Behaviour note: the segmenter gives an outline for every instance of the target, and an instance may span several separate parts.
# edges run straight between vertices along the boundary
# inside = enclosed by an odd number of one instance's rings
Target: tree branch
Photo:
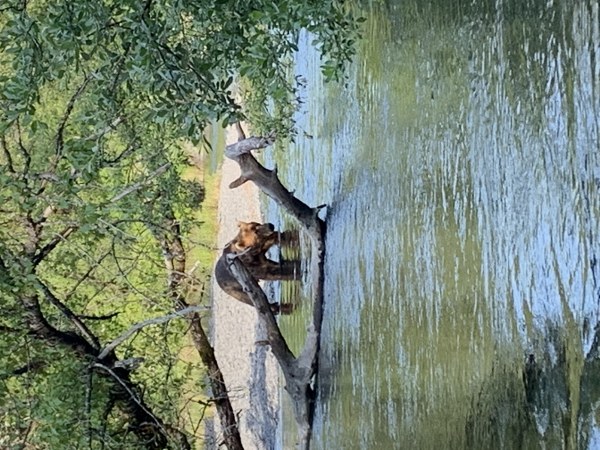
[[[64,132],[68,121],[77,100],[83,93],[88,84],[92,79],[92,73],[87,75],[82,83],[71,97],[68,103],[56,133],[55,142],[55,147],[56,159],[52,168],[54,168],[62,156],[64,145]]]
[[[292,367],[295,360],[295,358],[288,346],[279,328],[271,309],[267,296],[235,253],[227,256],[227,262],[231,272],[242,287],[252,300],[257,311],[262,321],[266,323],[267,337],[274,354],[280,363],[285,375],[287,371],[291,373],[288,369]]]
[[[239,164],[241,171],[241,176],[230,184],[229,188],[235,188],[248,181],[252,181],[266,194],[298,220],[309,234],[314,242],[321,246],[325,229],[325,223],[317,216],[320,207],[311,208],[297,198],[285,188],[278,178],[276,170],[269,170],[262,166],[252,155],[250,151],[261,149],[273,142],[274,137],[251,137],[225,147],[225,155]]]
[[[31,162],[31,156],[29,151],[25,147],[22,140],[22,135],[21,128],[19,120],[17,120],[16,125],[17,125],[18,139],[17,138],[18,144],[18,148],[20,149],[24,162],[23,173],[24,175],[28,174],[30,168]]]
[[[16,334],[21,333],[24,331],[22,329],[16,328],[11,327],[3,325],[0,325],[0,331],[4,333],[14,333]]]
[[[70,290],[70,291],[66,293],[64,298],[67,302],[76,291],[82,283],[92,275],[92,272],[97,269],[105,258],[106,258],[113,253],[109,250],[102,255],[95,261],[91,264],[88,270],[84,273]],[[80,318],[85,319],[90,318],[88,319],[94,320],[92,316],[79,315]],[[113,316],[117,314],[119,313],[114,313]]]
[[[78,229],[78,226],[73,225],[65,228],[62,232],[57,234],[54,238],[38,251],[32,258],[32,262],[35,267],[40,264],[56,247],[59,243],[66,240],[72,233]]]
[[[124,190],[120,193],[113,197],[110,201],[112,203],[116,202],[120,200],[133,192],[138,190],[144,186],[149,184],[153,179],[161,175],[165,172],[171,167],[171,163],[165,163],[149,175],[145,180],[135,183]]]
[[[117,346],[121,344],[135,333],[147,326],[164,323],[176,318],[181,318],[193,313],[207,309],[205,307],[197,306],[190,306],[167,315],[158,317],[137,323],[124,332],[101,350],[97,358],[99,361],[106,357],[110,353],[115,350]]]
[[[92,363],[90,367],[99,369],[109,374],[121,387],[129,396],[131,400],[137,404],[153,421],[156,426],[162,431],[165,436],[169,435],[168,434],[164,427],[162,422],[149,410],[140,398],[133,392],[129,386],[129,383],[122,379],[117,375],[115,371],[103,364],[96,362]]]
[[[109,320],[119,315],[121,313],[117,312],[114,312],[109,314],[97,316],[91,315],[83,315],[81,314],[77,316],[81,319],[83,319],[93,321],[100,321]]]
[[[224,431],[224,442],[228,450],[243,450],[236,419],[228,394],[224,379],[215,356],[214,351],[203,328],[199,314],[194,313],[191,318],[191,336],[202,362],[206,368],[208,377],[218,416]],[[181,239],[179,226],[173,211],[169,210],[163,218],[163,227],[149,227],[161,246],[167,272],[168,288],[168,293],[171,298],[176,309],[186,309],[188,305],[181,291],[181,285],[185,277],[186,255]]]
[[[13,370],[9,372],[8,376],[17,376],[25,374],[31,372],[37,372],[44,368],[48,364],[44,361],[40,360],[32,360],[23,366]]]
[[[83,359],[94,359],[98,361],[92,365],[97,368],[106,368],[105,372],[109,373],[115,380],[115,384],[111,390],[112,401],[117,401],[121,410],[127,417],[133,431],[144,446],[149,449],[157,449],[166,447],[170,438],[176,440],[181,448],[186,449],[191,448],[184,434],[163,424],[137,396],[133,393],[136,386],[129,378],[129,369],[123,366],[126,361],[119,361],[113,353],[106,354],[101,364],[97,358],[98,350],[78,334],[58,330],[49,324],[41,311],[37,295],[23,295],[20,299],[25,311],[25,320],[32,335],[50,345],[61,345],[71,349],[78,356]]]
[[[38,281],[48,301],[58,309],[79,331],[91,344],[95,350],[100,350],[100,344],[99,340],[83,322],[64,304],[54,295],[47,285],[38,279]]]
[[[104,163],[107,167],[113,166],[115,165],[131,154],[137,149],[139,148],[138,142],[134,138],[127,147],[117,156],[110,160],[105,160]]]
[[[13,160],[7,145],[6,138],[4,134],[3,134],[0,140],[0,141],[6,161],[8,170],[10,173],[14,174],[16,173],[13,164]]]
[[[125,118],[121,116],[118,116],[109,124],[104,128],[98,132],[92,135],[85,138],[86,141],[94,141],[102,137],[110,132],[115,130],[117,127],[119,125],[125,121]]]
[[[50,325],[42,313],[37,295],[26,295],[21,298],[21,302],[26,311],[25,314],[25,319],[29,329],[37,338],[42,339],[51,344],[58,344],[72,349],[78,356],[84,356],[95,355],[97,351],[89,342],[80,335],[70,332],[64,332],[57,329]]]
[[[215,356],[214,351],[202,326],[199,314],[194,314],[191,319],[192,331],[192,339],[203,363],[206,368],[214,401],[224,434],[224,444],[228,450],[243,450],[241,439],[238,428],[236,417],[233,411],[224,379]]]

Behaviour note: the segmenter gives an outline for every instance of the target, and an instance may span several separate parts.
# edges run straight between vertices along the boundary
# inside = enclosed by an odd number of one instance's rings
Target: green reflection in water
[[[405,448],[594,448],[598,397],[597,362],[584,360],[597,318],[598,296],[594,261],[600,229],[599,156],[600,37],[597,2],[441,1],[411,1],[368,4],[364,38],[347,86],[322,88],[319,84],[318,64],[309,54],[297,63],[299,73],[308,78],[307,112],[298,122],[314,139],[301,139],[281,156],[280,172],[288,185],[310,204],[329,203],[326,303],[318,408],[315,423],[315,448],[374,449]],[[297,316],[281,319],[295,347],[301,344],[308,311],[301,310]],[[292,447],[294,433],[291,425],[284,444]],[[302,287],[294,286],[290,295],[297,296]],[[530,353],[536,361],[525,364]]]

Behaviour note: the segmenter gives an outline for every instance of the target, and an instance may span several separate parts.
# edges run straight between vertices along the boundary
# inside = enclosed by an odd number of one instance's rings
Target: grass
[[[196,219],[199,225],[192,228],[187,236],[189,244],[187,251],[188,271],[193,270],[194,279],[202,285],[207,286],[210,279],[214,262],[218,229],[218,222],[217,213],[218,209],[220,174],[215,173],[211,174],[205,170],[203,171],[195,167],[191,167],[184,172],[184,178],[199,180],[204,186],[206,191],[205,198],[201,206],[196,213]],[[207,300],[206,289],[204,289],[204,293],[199,299],[193,299],[199,302]]]
[[[220,180],[221,176],[219,171],[214,170],[214,156],[201,150],[192,149],[195,165],[187,168],[183,173],[183,179],[199,181],[205,187],[205,199],[195,213],[197,225],[190,229],[186,236],[187,244],[187,270],[190,275],[190,284],[191,288],[187,299],[188,303],[211,305],[211,294],[210,283],[217,250],[218,218],[218,211]],[[187,334],[178,358],[185,364],[195,368],[189,372],[188,381],[184,384],[181,394],[181,417],[185,430],[197,437],[194,449],[204,448],[204,427],[201,419],[213,418],[214,413],[212,408],[205,409],[205,403],[208,399],[205,390],[205,371],[189,334]]]

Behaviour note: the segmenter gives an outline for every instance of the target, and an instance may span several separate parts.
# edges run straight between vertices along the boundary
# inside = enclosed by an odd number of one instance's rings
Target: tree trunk
[[[243,450],[241,439],[236,419],[228,394],[224,379],[215,356],[214,351],[202,326],[199,313],[194,313],[190,318],[192,339],[202,361],[207,370],[212,395],[224,434],[224,444],[228,450]],[[179,225],[173,212],[169,211],[166,215],[161,231],[153,230],[155,236],[161,246],[167,271],[168,295],[172,298],[175,310],[179,310],[188,306],[184,296],[184,289],[186,258],[186,254],[181,238]]]
[[[137,393],[139,389],[135,383],[131,381],[129,371],[121,368],[117,368],[119,360],[113,351],[109,352],[102,360],[98,359],[100,349],[91,344],[81,335],[71,332],[60,331],[49,324],[42,313],[37,295],[33,294],[22,296],[21,301],[25,311],[26,324],[32,335],[50,345],[59,345],[70,349],[80,358],[96,362],[89,367],[101,367],[108,372],[113,382],[111,389],[111,401],[114,401],[128,418],[132,432],[144,443],[145,447],[152,450],[165,448],[168,444],[169,438],[177,441],[182,449],[190,449],[186,436],[180,431],[163,423],[161,419],[155,416]]]
[[[228,450],[243,450],[243,448],[235,415],[229,399],[227,390],[222,373],[219,367],[212,347],[204,331],[200,321],[200,317],[197,313],[193,315],[191,322],[192,326],[192,337],[196,348],[208,372],[208,376],[213,398],[215,403],[221,426],[224,431],[224,443]]]

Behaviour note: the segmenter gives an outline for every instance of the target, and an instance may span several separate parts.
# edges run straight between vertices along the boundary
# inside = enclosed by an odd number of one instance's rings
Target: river
[[[600,246],[600,20],[597,0],[496,0],[392,0],[358,5],[365,12],[364,35],[346,81],[340,85],[322,85],[318,54],[310,47],[310,36],[303,35],[295,71],[307,81],[300,93],[305,103],[296,118],[300,134],[290,148],[278,148],[275,156],[283,182],[309,205],[326,204],[327,236],[325,307],[313,445],[314,449],[600,449],[600,372],[595,343],[600,304],[598,256]],[[297,313],[280,321],[295,350],[301,345],[310,307],[302,304]],[[284,448],[293,448],[295,434],[290,415],[284,411]],[[284,228],[290,223],[274,205],[267,204],[267,218]],[[292,283],[281,287],[282,295],[299,299],[309,291]]]

